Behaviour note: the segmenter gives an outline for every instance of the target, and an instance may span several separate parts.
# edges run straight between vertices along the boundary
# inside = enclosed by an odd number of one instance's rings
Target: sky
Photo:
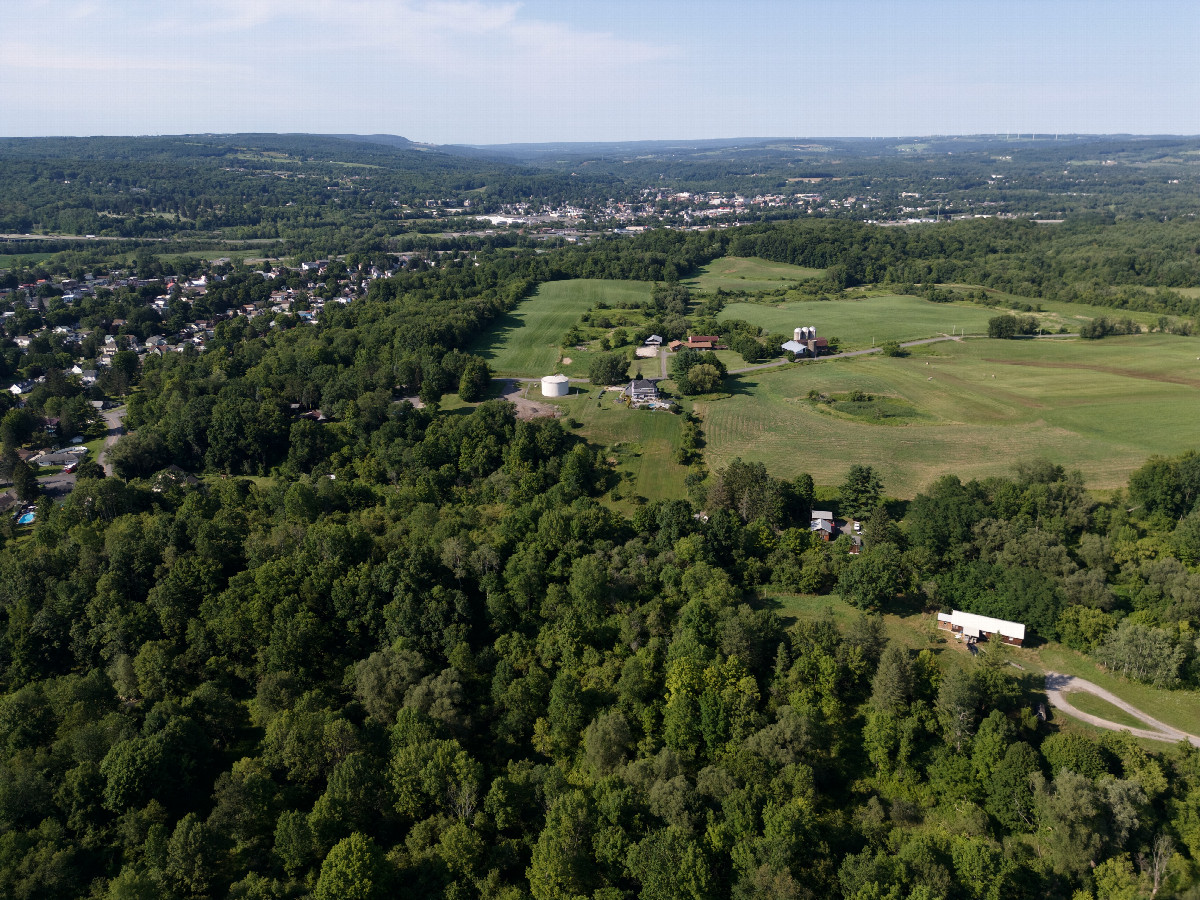
[[[1194,0],[1006,0],[998,4],[971,0],[523,0],[0,0],[0,136],[262,132],[396,134],[421,142],[480,144],[521,142],[1012,133],[1200,134],[1200,67],[1194,62],[1200,7]]]

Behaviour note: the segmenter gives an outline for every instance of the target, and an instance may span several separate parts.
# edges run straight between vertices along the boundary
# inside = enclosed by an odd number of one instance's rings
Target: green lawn
[[[559,360],[564,355],[573,359],[574,349],[561,347],[562,338],[571,327],[579,323],[581,315],[601,301],[615,307],[622,302],[647,299],[652,286],[645,282],[588,279],[542,283],[533,297],[523,301],[472,348],[472,352],[483,356],[498,374],[534,377],[552,374],[560,369]]]
[[[745,320],[771,333],[782,333],[790,336],[797,326],[815,326],[819,336],[840,338],[843,349],[859,349],[878,345],[886,340],[908,341],[952,333],[986,335],[988,320],[1001,313],[972,303],[935,303],[913,296],[883,295],[860,300],[792,301],[780,303],[730,303],[724,309],[719,318]]]
[[[1085,691],[1073,691],[1065,695],[1066,699],[1077,709],[1084,713],[1097,716],[1115,724],[1131,728],[1145,729],[1149,726],[1125,711],[1092,693]]]
[[[739,291],[752,292],[777,289],[798,281],[821,277],[825,274],[823,270],[801,267],[783,263],[772,262],[756,258],[723,257],[701,268],[700,274],[683,282],[686,286],[694,290],[712,292],[719,288],[729,291]]]
[[[1200,691],[1178,690],[1167,690],[1125,679],[1102,669],[1084,655],[1052,642],[1036,651],[1038,660],[1044,670],[1081,677],[1102,687],[1159,721],[1191,734],[1200,735]]]
[[[915,349],[909,358],[858,357],[762,370],[726,380],[734,393],[730,399],[698,402],[707,443],[705,458],[711,469],[737,458],[764,463],[774,476],[789,478],[806,471],[821,485],[838,485],[852,462],[871,465],[881,472],[888,495],[910,498],[945,473],[967,478],[1009,473],[1017,460],[1041,457],[1081,471],[1092,489],[1124,487],[1130,474],[1154,454],[1172,454],[1200,446],[1200,415],[1195,415],[1200,384],[1200,339],[1148,334],[1093,341],[1076,340],[946,342]],[[812,390],[839,395],[855,389],[901,402],[914,413],[910,418],[870,420],[806,400]]]
[[[635,494],[651,500],[686,498],[686,490],[684,482],[688,469],[673,460],[680,443],[681,420],[679,415],[661,410],[630,409],[618,402],[617,392],[605,392],[603,399],[597,400],[598,388],[585,387],[585,391],[552,401],[564,409],[567,415],[583,424],[577,433],[605,450],[609,457],[617,460],[617,469],[624,474],[620,492],[625,497]]]

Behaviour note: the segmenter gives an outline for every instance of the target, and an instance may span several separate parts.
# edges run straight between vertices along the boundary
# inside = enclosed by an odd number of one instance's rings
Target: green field
[[[707,442],[705,457],[711,469],[737,458],[764,463],[773,475],[789,478],[807,471],[822,485],[838,485],[851,463],[870,464],[881,472],[888,495],[909,498],[943,474],[952,473],[963,479],[1009,473],[1017,460],[1041,457],[1082,472],[1091,489],[1124,487],[1131,472],[1153,454],[1172,454],[1200,446],[1200,339],[1148,334],[1090,342],[1076,339],[1031,341],[973,340],[941,343],[915,349],[909,358],[858,357],[762,370],[728,380],[735,396],[726,400],[697,402]],[[810,390],[840,395],[856,389],[906,405],[913,412],[909,418],[871,421],[805,399]]]
[[[680,416],[669,412],[650,410],[631,410],[618,402],[616,392],[605,392],[603,400],[597,401],[598,388],[592,388],[553,402],[565,410],[567,415],[583,424],[577,433],[605,450],[623,476],[620,492],[625,499],[635,494],[651,500],[680,499],[687,497],[684,480],[689,470],[673,460],[680,443]]]
[[[701,268],[700,274],[683,282],[688,287],[694,290],[711,292],[717,290],[754,292],[779,289],[797,281],[823,277],[824,271],[754,258],[723,257]]]
[[[602,301],[613,307],[622,302],[645,300],[652,286],[645,282],[590,279],[577,279],[544,283],[531,298],[521,302],[515,310],[501,319],[488,335],[473,347],[471,352],[484,356],[497,374],[536,377],[554,373],[564,352],[572,359],[573,348],[561,348],[562,339],[571,326],[579,323],[581,315]]]
[[[860,300],[796,301],[775,304],[755,303],[730,303],[724,309],[719,318],[745,320],[771,333],[783,333],[790,337],[795,327],[815,326],[819,336],[839,338],[845,350],[877,346],[886,340],[909,341],[954,332],[981,335],[987,334],[988,320],[1001,313],[972,303],[935,303],[913,296],[883,295]]]

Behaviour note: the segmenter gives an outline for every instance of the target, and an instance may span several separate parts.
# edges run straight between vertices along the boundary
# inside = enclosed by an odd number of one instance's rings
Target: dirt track
[[[541,382],[522,382],[516,379],[504,379],[502,390],[502,399],[512,402],[516,407],[517,419],[526,420],[540,417],[560,415],[561,409],[550,404],[533,401],[522,395],[529,390],[531,386]]]
[[[1180,731],[1149,716],[1110,692],[1091,682],[1077,677],[1048,672],[1045,677],[1046,692],[1052,706],[1077,719],[1107,730],[1128,731],[1135,736],[1165,742],[1175,743],[1183,739],[1195,746],[1200,747],[1200,737]],[[1127,727],[1078,710],[1065,697],[1070,691],[1083,691],[1094,694],[1150,726],[1145,729]]]

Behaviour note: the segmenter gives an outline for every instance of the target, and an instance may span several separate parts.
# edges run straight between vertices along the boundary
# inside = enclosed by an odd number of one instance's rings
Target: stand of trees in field
[[[1128,496],[1097,504],[1078,479],[1047,463],[979,483],[945,477],[894,521],[876,473],[864,465],[848,472],[837,510],[865,519],[863,553],[851,555],[849,538],[819,543],[807,526],[815,492],[810,477],[784,482],[741,460],[696,482],[694,498],[642,504],[623,516],[599,500],[618,481],[605,456],[550,419],[520,422],[504,401],[444,414],[435,401],[480,363],[469,343],[543,276],[688,268],[719,249],[719,237],[675,234],[582,252],[400,275],[316,327],[257,331],[254,321],[234,320],[205,355],[171,354],[146,365],[113,461],[124,478],[81,477],[64,507],[42,503],[33,530],[0,546],[0,895],[25,897],[452,898],[999,898],[1184,896],[1200,874],[1200,750],[1150,753],[1126,737],[1051,730],[1034,715],[1041,685],[993,646],[978,658],[889,642],[876,611],[946,604],[1025,621],[1039,638],[1059,638],[1129,676],[1169,686],[1197,682],[1196,646],[1184,624],[1198,619],[1198,457],[1153,460],[1131,480]],[[782,619],[767,596],[779,591],[842,594],[863,611],[851,619]],[[189,484],[170,464],[224,476]],[[423,410],[395,399],[399,387],[429,398]]]

